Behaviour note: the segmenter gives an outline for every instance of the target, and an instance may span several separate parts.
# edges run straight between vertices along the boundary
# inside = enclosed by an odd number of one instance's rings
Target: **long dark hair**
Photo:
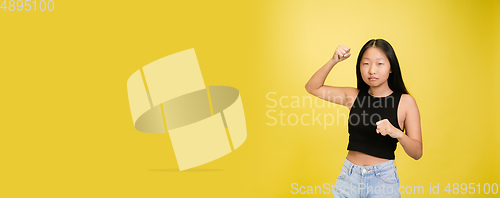
[[[409,94],[404,84],[399,64],[394,50],[390,44],[386,40],[382,39],[371,39],[363,46],[359,54],[357,61],[356,68],[357,84],[357,88],[362,91],[367,91],[370,86],[363,81],[360,69],[360,64],[363,55],[366,50],[371,47],[375,47],[381,49],[385,54],[389,61],[392,71],[389,75],[387,80],[389,86],[391,90],[401,92],[405,94]]]

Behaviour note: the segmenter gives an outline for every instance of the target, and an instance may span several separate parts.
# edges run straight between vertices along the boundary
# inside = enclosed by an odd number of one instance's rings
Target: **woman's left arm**
[[[405,151],[408,155],[416,160],[420,159],[423,154],[423,148],[421,130],[420,119],[420,115],[415,99],[410,95],[402,95],[401,100],[402,105],[404,105],[406,110],[406,118],[404,124],[406,130],[406,134],[392,125],[387,119],[382,120],[377,123],[377,133],[380,133],[382,135],[388,135],[393,138],[397,138],[400,143]]]
[[[402,99],[403,104],[406,108],[406,117],[404,125],[405,126],[406,134],[401,131],[400,135],[396,137],[408,155],[416,160],[420,159],[423,154],[423,149],[421,129],[420,116],[419,110],[415,100],[411,95],[402,95],[406,98]]]

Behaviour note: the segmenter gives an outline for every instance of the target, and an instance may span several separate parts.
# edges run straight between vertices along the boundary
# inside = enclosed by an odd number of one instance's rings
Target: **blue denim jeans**
[[[394,160],[390,160],[386,162],[372,166],[358,166],[346,159],[345,159],[344,163],[335,185],[334,197],[351,198],[363,198],[367,197],[374,198],[382,197],[386,198],[393,197],[400,197],[399,186],[399,181]]]

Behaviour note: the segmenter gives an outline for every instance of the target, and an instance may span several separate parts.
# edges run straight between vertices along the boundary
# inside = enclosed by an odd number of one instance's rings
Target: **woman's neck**
[[[385,86],[381,85],[382,86],[376,86],[378,87],[371,86],[368,91],[369,91],[369,94],[375,97],[384,97],[389,95],[393,92],[386,83]]]

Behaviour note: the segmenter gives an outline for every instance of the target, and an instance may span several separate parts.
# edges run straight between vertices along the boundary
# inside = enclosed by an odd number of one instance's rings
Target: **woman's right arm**
[[[350,48],[346,46],[339,45],[336,50],[332,58],[311,77],[307,83],[305,87],[307,92],[322,99],[338,104],[345,106],[349,108],[348,103],[347,96],[349,96],[357,94],[357,89],[352,87],[336,87],[324,85],[325,80],[332,69],[337,63],[346,59],[350,56]]]

